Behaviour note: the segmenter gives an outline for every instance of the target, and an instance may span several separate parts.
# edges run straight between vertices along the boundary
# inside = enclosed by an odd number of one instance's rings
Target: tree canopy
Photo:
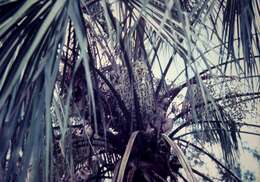
[[[242,135],[259,136],[259,123],[247,118],[254,117],[259,118],[257,111],[260,96],[259,73],[260,48],[259,39],[260,3],[256,0],[85,0],[61,1],[41,0],[2,0],[0,4],[0,181],[103,181],[107,179],[118,182],[145,181],[242,181],[236,170]],[[199,168],[210,160],[214,163],[218,176],[207,174]],[[222,155],[216,155],[208,149],[219,150]],[[254,178],[248,171],[247,176],[249,180]]]

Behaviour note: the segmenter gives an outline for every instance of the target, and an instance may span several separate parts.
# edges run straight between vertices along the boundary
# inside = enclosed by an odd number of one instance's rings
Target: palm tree
[[[243,133],[254,135],[259,134],[240,129],[245,126],[259,128],[258,124],[249,124],[244,121],[244,103],[256,103],[260,97],[259,86],[259,25],[259,2],[255,0],[220,0],[202,1],[180,0],[176,1],[150,0],[123,0],[119,1],[101,0],[48,1],[40,0],[16,1],[5,0],[0,2],[0,169],[0,180],[13,181],[100,181],[109,178],[113,181],[163,181],[172,180],[197,181],[201,179],[211,181],[213,179],[190,165],[190,161],[185,157],[189,150],[196,151],[205,155],[229,175],[232,181],[242,181],[232,169],[237,157],[239,135]],[[205,149],[206,144],[219,145],[223,154],[222,161]],[[239,80],[243,82],[244,89],[237,90]],[[187,95],[182,96],[186,89]]]

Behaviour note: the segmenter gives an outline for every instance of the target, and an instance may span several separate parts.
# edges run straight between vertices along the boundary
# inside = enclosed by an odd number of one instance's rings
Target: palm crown
[[[247,104],[256,102],[260,95],[259,88],[259,4],[258,0],[232,0],[202,1],[180,0],[176,1],[152,0],[111,1],[107,0],[42,1],[38,0],[24,1],[5,1],[0,2],[0,144],[0,155],[2,180],[13,181],[34,181],[39,179],[49,181],[87,181],[111,178],[115,181],[160,181],[173,180],[196,181],[201,178],[212,182],[211,178],[191,166],[185,156],[190,148],[204,154],[229,174],[231,180],[242,181],[231,169],[237,158],[239,133],[257,135],[257,133],[239,130],[245,126],[258,128],[258,124],[250,124],[245,122]],[[225,163],[218,159],[197,143],[220,145]],[[186,128],[189,132],[181,133]]]

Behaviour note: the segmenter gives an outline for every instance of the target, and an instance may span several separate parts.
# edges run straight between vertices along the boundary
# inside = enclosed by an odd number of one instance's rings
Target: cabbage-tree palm
[[[237,157],[239,133],[258,135],[253,132],[240,130],[242,126],[259,127],[258,125],[245,123],[243,119],[243,103],[256,102],[260,98],[259,85],[259,16],[259,2],[255,0],[211,0],[201,1],[179,0],[130,0],[113,1],[107,0],[42,1],[38,0],[18,1],[5,0],[0,2],[0,170],[5,181],[35,181],[39,179],[49,181],[87,181],[111,178],[115,181],[165,181],[170,178],[173,182],[180,179],[186,181],[213,180],[201,171],[192,168],[184,154],[191,148],[204,154],[229,174],[232,180],[242,181],[231,169]],[[202,145],[208,143],[214,146],[219,145],[222,151],[224,162],[208,152]],[[242,80],[244,89],[238,90],[231,88],[231,83],[237,85]],[[180,97],[184,90],[188,90],[185,97]],[[186,128],[188,132],[178,134]],[[179,102],[182,107],[176,106],[175,102]]]

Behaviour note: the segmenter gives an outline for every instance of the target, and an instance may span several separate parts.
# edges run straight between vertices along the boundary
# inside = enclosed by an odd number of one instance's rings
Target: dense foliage
[[[241,134],[260,135],[255,130],[260,125],[247,121],[248,116],[253,116],[259,101],[259,55],[260,50],[259,37],[259,21],[260,17],[259,2],[255,0],[122,0],[115,1],[109,0],[5,0],[0,2],[0,181],[102,181],[107,178],[116,181],[202,181],[241,181],[236,170],[239,153]],[[205,174],[201,168],[209,159],[214,162],[218,176]],[[215,155],[208,151],[209,148],[218,149],[222,155]],[[207,161],[203,161],[206,155]],[[254,178],[248,174],[248,178]]]

